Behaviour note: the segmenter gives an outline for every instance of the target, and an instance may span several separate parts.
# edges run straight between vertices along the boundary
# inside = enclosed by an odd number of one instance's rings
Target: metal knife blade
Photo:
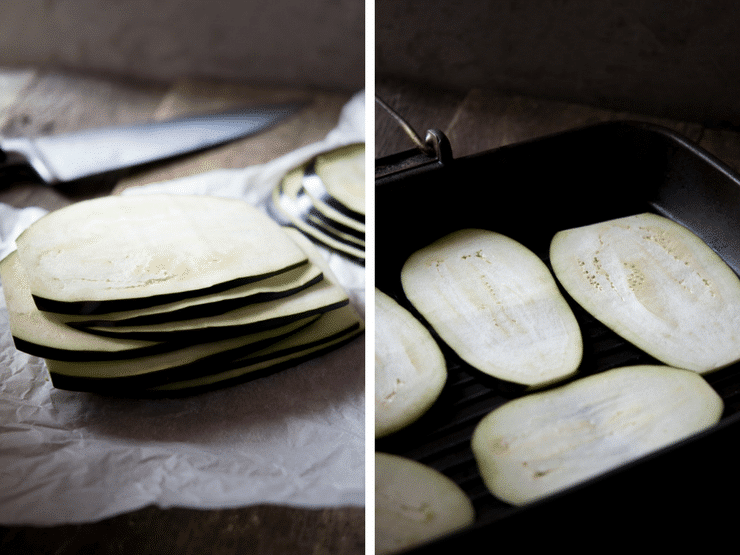
[[[298,102],[243,108],[221,112],[119,127],[92,129],[79,132],[33,138],[8,138],[0,141],[0,167],[30,166],[44,183],[51,185],[77,180],[159,161],[206,149],[261,132],[300,110],[305,104]]]

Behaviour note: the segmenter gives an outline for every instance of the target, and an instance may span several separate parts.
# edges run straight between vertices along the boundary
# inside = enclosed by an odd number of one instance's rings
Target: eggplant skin
[[[482,478],[493,495],[511,505],[523,505],[560,491],[711,427],[721,419],[723,400],[698,373],[655,364],[615,368],[548,391],[531,394],[506,403],[485,416],[473,432],[471,446]]]
[[[103,376],[104,366],[97,372],[80,372],[72,367],[74,376],[58,372],[63,366],[48,364],[53,385],[59,389],[94,392],[102,395],[120,397],[144,397],[149,398],[186,396],[253,380],[296,365],[342,347],[364,333],[364,323],[352,305],[347,305],[288,331],[276,338],[210,354],[200,345],[193,345],[194,354],[203,353],[203,358],[196,356],[192,362],[186,362],[186,356],[178,356],[171,360],[159,361],[158,370],[154,366],[158,361],[142,359],[139,366],[145,371],[126,375],[113,365],[107,368],[107,375]]]
[[[649,213],[644,213],[558,232],[551,241],[550,258],[555,275],[569,295],[588,312],[622,337],[666,365],[688,369],[703,374],[723,368],[740,360],[740,280],[728,265],[700,238],[683,226],[664,217]]]
[[[443,340],[466,362],[481,371],[502,380],[533,387],[541,387],[566,379],[577,372],[583,353],[583,343],[578,323],[545,263],[526,247],[512,239],[492,231],[477,229],[463,229],[450,234],[411,255],[402,268],[401,282],[406,297]]]
[[[443,354],[429,331],[409,312],[388,295],[377,289],[375,293],[375,437],[379,438],[395,432],[418,420],[432,406],[439,396],[447,380],[447,367]]]

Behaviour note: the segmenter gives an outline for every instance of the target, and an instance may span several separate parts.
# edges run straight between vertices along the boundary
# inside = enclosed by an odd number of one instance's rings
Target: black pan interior
[[[540,256],[549,266],[548,253],[551,237],[559,230],[647,211],[659,213],[683,224],[703,238],[736,272],[740,274],[740,180],[730,169],[678,135],[661,127],[635,122],[614,122],[578,129],[415,170],[376,178],[376,286],[396,299],[425,323],[404,297],[400,284],[400,268],[411,253],[450,232],[467,227],[490,229],[515,238]],[[703,504],[703,518],[711,519],[718,499],[733,490],[740,494],[740,479],[734,477],[739,458],[732,443],[740,441],[740,364],[705,377],[725,400],[725,413],[719,427],[541,502],[515,509],[489,494],[479,477],[469,444],[474,427],[483,416],[507,400],[524,393],[519,387],[484,376],[463,362],[435,335],[445,354],[449,372],[448,382],[438,402],[423,418],[408,428],[376,442],[376,450],[404,455],[429,465],[455,480],[471,498],[478,514],[475,528],[435,543],[427,549],[453,548],[482,549],[490,534],[526,542],[534,539],[527,530],[549,530],[556,533],[577,523],[606,531],[612,526],[629,524],[633,530],[664,515],[674,527],[687,518],[686,507]],[[580,323],[584,339],[584,357],[578,377],[629,364],[653,363],[657,361],[601,325],[566,295]]]

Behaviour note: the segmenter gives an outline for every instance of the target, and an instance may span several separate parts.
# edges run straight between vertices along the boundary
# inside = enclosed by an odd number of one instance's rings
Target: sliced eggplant
[[[296,197],[307,197],[312,207],[312,211],[321,222],[364,241],[365,229],[364,222],[351,217],[335,207],[325,195],[324,183],[314,170],[314,163],[310,162],[307,166],[297,169],[296,175],[291,174],[291,178],[285,180],[286,185],[289,181],[291,185],[286,192],[295,187],[297,191]]]
[[[287,297],[265,302],[255,303],[229,311],[207,317],[192,318],[179,321],[169,321],[156,324],[133,325],[113,320],[104,320],[74,324],[92,333],[112,337],[121,337],[159,341],[177,342],[189,339],[200,342],[243,335],[271,329],[302,319],[324,313],[350,303],[347,293],[342,289],[336,276],[317,248],[297,230],[286,229],[285,233],[301,250],[312,264],[322,272],[323,280]]]
[[[431,334],[412,314],[383,292],[375,289],[375,438],[381,437],[400,430],[415,421],[431,407],[440,395],[447,378],[447,368],[443,354]]]
[[[270,211],[276,219],[301,231],[318,243],[364,265],[365,255],[364,189],[364,144],[360,143],[339,148],[322,154],[287,173],[273,191],[270,207]]]
[[[214,316],[252,304],[282,299],[300,292],[320,282],[324,278],[321,269],[312,264],[305,264],[300,267],[260,281],[232,288],[225,291],[136,310],[84,316],[49,313],[51,318],[81,328],[115,322],[115,325],[139,326]]]
[[[364,263],[365,255],[364,249],[353,242],[349,235],[343,235],[320,225],[313,225],[302,216],[306,211],[310,211],[310,205],[299,204],[295,199],[284,192],[286,181],[294,175],[289,173],[284,180],[273,189],[271,208],[272,213],[278,220],[299,230],[315,241],[358,262]],[[296,174],[294,178],[300,181],[300,175]]]
[[[315,322],[282,340],[258,352],[221,364],[217,370],[198,378],[172,382],[148,389],[151,392],[189,392],[263,376],[281,369],[294,366],[303,361],[311,359],[342,346],[360,335],[364,332],[364,323],[351,305],[347,305],[325,313]]]
[[[258,352],[315,322],[320,316],[316,316],[288,324],[274,329],[229,339],[191,345],[169,352],[130,359],[105,361],[73,362],[59,361],[47,358],[45,362],[53,384],[56,388],[80,391],[111,392],[115,393],[123,390],[142,389],[185,379],[196,379],[211,373],[222,364],[253,352]]]
[[[550,256],[555,275],[568,293],[592,315],[621,336],[665,364],[704,373],[711,372],[740,360],[740,280],[721,258],[698,237],[686,228],[662,216],[646,213],[559,232],[552,239]]]
[[[477,229],[465,229],[450,234],[415,253],[404,264],[401,275],[403,290],[412,304],[448,345],[467,363],[485,373],[506,381],[537,387],[563,380],[577,372],[582,356],[582,339],[578,323],[547,267],[535,254],[516,241],[495,232]]]
[[[103,336],[156,341],[183,341],[187,338],[203,341],[236,336],[274,328],[300,319],[319,314],[348,304],[349,299],[344,289],[326,279],[288,298],[254,304],[209,317],[145,325],[120,325],[115,321],[102,321],[83,326],[85,331]]]
[[[105,197],[77,203],[48,214],[31,225],[16,241],[21,262],[28,276],[32,294],[40,310],[78,314],[132,310],[224,290],[279,274],[306,263],[306,256],[275,222],[257,209],[242,201],[222,198],[184,195],[136,195]]]
[[[34,303],[26,277],[15,250],[0,262],[0,277],[6,302],[12,336],[17,349],[35,356],[70,361],[99,360],[111,360],[155,354],[178,348],[177,344],[166,344],[157,342],[103,337],[77,330],[65,325],[52,315],[39,311]]]
[[[16,348],[36,356],[61,361],[114,361],[130,358],[138,358],[173,351],[183,347],[183,342],[191,343],[219,339],[202,334],[197,336],[191,335],[180,340],[158,341],[104,336],[87,332],[83,327],[77,328],[64,323],[69,322],[80,327],[90,323],[88,316],[70,316],[39,311],[32,298],[27,278],[15,250],[0,263],[0,273],[9,313],[12,333]],[[317,277],[322,278],[327,272],[336,283],[336,278],[316,248],[296,230],[286,230],[287,235],[313,260],[294,271],[300,274],[299,283],[309,279],[306,283],[311,286]],[[209,299],[219,306],[238,291],[231,290],[223,293],[175,303],[176,308],[196,304],[196,309],[206,313],[211,309],[201,305]],[[104,315],[113,319],[113,325],[129,325],[143,314],[158,313],[158,308]],[[259,283],[237,288],[259,296],[271,283],[273,288],[282,288],[283,278],[269,278]],[[264,328],[274,328],[300,318],[286,318]],[[294,272],[286,272],[280,276],[287,277]],[[278,301],[274,300],[270,306],[276,306]],[[171,304],[162,306],[171,309]],[[233,335],[243,335],[234,331]],[[259,326],[252,326],[257,331]]]
[[[117,394],[135,394],[160,388],[189,391],[239,376],[310,357],[350,340],[362,330],[362,322],[349,304],[349,298],[317,248],[297,230],[281,228],[264,216],[255,217],[242,203],[201,197],[170,197],[159,195],[146,198],[147,204],[121,202],[83,203],[85,210],[60,214],[25,232],[17,250],[0,263],[0,271],[17,346],[46,359],[53,385],[58,388]],[[144,261],[160,255],[156,261],[174,287],[164,292],[159,279],[140,279],[132,275],[113,278],[113,272],[134,273],[128,259],[137,257],[110,236],[128,227],[139,227],[155,235],[141,244]],[[91,255],[89,287],[85,287],[80,272],[86,263],[85,246]],[[175,238],[162,233],[169,224],[182,242],[201,242],[193,247],[174,246]],[[237,237],[223,227],[239,217],[249,220],[247,224],[234,224]],[[52,224],[67,235],[67,241],[53,241]],[[175,264],[161,258],[170,247]],[[133,297],[122,285],[130,278]],[[71,216],[88,216],[75,224]],[[301,336],[294,343],[285,341],[293,335]],[[38,309],[47,304],[54,312]],[[49,240],[49,248],[37,242]],[[61,267],[51,267],[54,258]],[[261,218],[266,229],[258,229]],[[104,228],[112,220],[112,230]],[[192,225],[193,233],[183,232]]]
[[[375,554],[388,555],[401,552],[464,529],[472,525],[475,519],[475,510],[466,493],[452,480],[437,470],[416,461],[395,455],[376,452],[375,457]]]
[[[618,368],[584,378],[552,390],[533,394],[511,401],[494,410],[479,423],[472,437],[472,449],[484,482],[494,496],[512,505],[522,505],[550,495],[702,431],[718,422],[724,409],[722,400],[700,375],[690,371],[663,366],[646,365]]]
[[[364,248],[365,239],[364,234],[364,227],[359,224],[351,225],[351,220],[347,218],[343,221],[339,217],[335,217],[325,209],[321,210],[313,203],[313,199],[306,194],[303,188],[302,174],[302,168],[298,168],[286,175],[281,184],[281,206],[285,208],[290,207],[294,214],[298,214],[303,222],[328,236],[358,248]]]
[[[364,175],[365,161],[365,143],[358,143],[345,146],[320,155],[313,161],[309,170],[320,179],[316,188],[310,188],[309,192],[318,203],[323,202],[354,219],[364,222],[365,212],[365,179]]]

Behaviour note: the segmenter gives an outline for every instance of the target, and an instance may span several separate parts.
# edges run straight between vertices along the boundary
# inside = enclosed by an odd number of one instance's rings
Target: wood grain
[[[396,80],[383,80],[376,83],[376,95],[406,120],[422,139],[429,128],[438,128],[445,132],[453,121],[459,107],[463,103],[466,94],[424,87]],[[414,148],[414,144],[387,112],[376,104],[375,113],[375,158]]]
[[[8,137],[50,135],[97,127],[132,124],[230,108],[296,100],[307,103],[302,111],[284,122],[260,134],[168,163],[158,164],[119,182],[102,184],[100,190],[63,191],[29,183],[6,185],[0,189],[0,202],[19,207],[33,205],[52,210],[91,196],[120,193],[123,189],[182,177],[221,168],[238,168],[265,163],[298,148],[320,140],[335,126],[342,108],[352,94],[273,87],[254,87],[242,84],[211,81],[186,80],[169,83],[135,83],[97,76],[35,71],[5,73],[0,69],[0,84],[8,83],[0,99],[0,136]]]
[[[53,135],[96,127],[114,125],[123,125],[151,120],[167,91],[167,87],[159,84],[136,84],[94,76],[28,70],[23,77],[23,86],[12,99],[7,99],[0,115],[0,137],[32,137],[44,135]],[[97,191],[87,191],[79,196],[64,194],[59,190],[35,183],[17,183],[0,186],[0,201],[15,207],[38,206],[48,210],[58,209],[82,198],[110,193],[110,187],[106,185]]]
[[[274,88],[269,89],[252,87],[241,84],[187,80],[174,83],[157,108],[155,118],[159,120],[198,113],[205,113],[246,106],[258,106],[275,102],[306,102],[305,106],[299,114],[260,134],[197,154],[171,164],[167,164],[141,175],[127,179],[118,184],[114,192],[119,192],[125,188],[168,180],[222,168],[236,169],[265,163],[298,148],[321,140],[336,124],[342,108],[349,99],[349,95],[324,93],[302,90]]]
[[[57,555],[77,555],[85,553],[100,555],[126,555],[135,554],[162,555],[176,553],[184,555],[233,555],[316,554],[359,555],[364,554],[364,510],[360,508],[318,509],[304,509],[267,505],[239,509],[201,510],[174,508],[165,510],[152,506],[91,524],[59,526],[44,528],[26,526],[0,527],[0,552],[8,555],[21,554],[53,553]]]

